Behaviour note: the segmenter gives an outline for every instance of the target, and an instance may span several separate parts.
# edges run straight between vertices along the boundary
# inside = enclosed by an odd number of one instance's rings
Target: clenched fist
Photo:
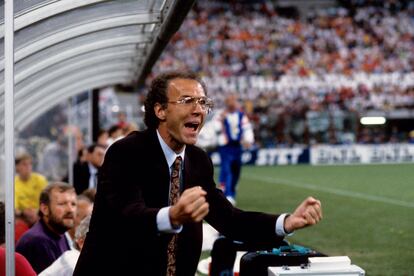
[[[322,218],[322,209],[320,201],[312,197],[309,197],[301,203],[297,208],[292,215],[288,216],[285,220],[284,227],[286,232],[291,232],[295,230],[303,228],[308,226],[317,224]]]
[[[178,226],[183,224],[187,222],[198,222],[202,221],[204,217],[208,214],[209,210],[209,205],[205,197],[207,193],[199,186],[184,190],[182,194],[175,205],[171,206],[169,212],[170,220],[173,226]]]

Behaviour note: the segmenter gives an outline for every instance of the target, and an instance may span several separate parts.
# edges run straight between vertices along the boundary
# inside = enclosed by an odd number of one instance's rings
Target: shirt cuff
[[[174,228],[171,224],[169,216],[169,211],[170,207],[163,207],[165,208],[161,208],[157,214],[156,218],[158,231],[164,233],[180,233],[183,227],[181,224],[180,227],[176,228]]]
[[[294,235],[292,234],[295,232],[286,233],[284,227],[284,223],[286,216],[291,215],[287,213],[285,213],[280,215],[279,216],[277,219],[275,228],[276,232],[276,235],[279,236],[283,237],[287,235],[288,236]]]

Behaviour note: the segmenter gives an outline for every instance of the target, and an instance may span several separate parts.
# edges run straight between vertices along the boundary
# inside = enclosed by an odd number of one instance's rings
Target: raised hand
[[[292,215],[288,216],[285,220],[284,227],[287,232],[291,232],[298,229],[317,224],[322,218],[322,209],[320,201],[312,197],[309,197],[301,203],[296,209]]]

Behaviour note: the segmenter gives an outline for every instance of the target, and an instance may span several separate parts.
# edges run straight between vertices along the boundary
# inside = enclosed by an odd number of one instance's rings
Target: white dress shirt
[[[178,228],[173,228],[173,227],[170,221],[169,212],[170,206],[161,208],[156,217],[158,230],[164,233],[179,233],[182,229],[182,225]],[[169,169],[169,174],[171,176],[172,166],[176,158],[179,156],[181,157],[183,161],[180,166],[183,166],[185,153],[185,146],[183,151],[177,154],[164,142],[157,129],[157,135],[162,149],[166,159]],[[180,181],[181,179],[181,170],[180,171]]]
[[[96,188],[97,184],[97,175],[98,169],[89,162],[88,161],[88,166],[90,175],[89,180],[89,186],[87,186],[91,189],[92,188]]]

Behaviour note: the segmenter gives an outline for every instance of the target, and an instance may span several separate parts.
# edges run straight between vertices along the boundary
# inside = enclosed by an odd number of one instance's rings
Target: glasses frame
[[[213,100],[207,97],[198,97],[186,96],[174,101],[168,101],[168,103],[181,105],[185,106],[186,105],[196,107],[197,104],[199,104],[203,111],[205,111],[208,113],[210,113],[214,106],[214,104]],[[204,102],[206,103],[201,103],[202,100],[206,101]]]

